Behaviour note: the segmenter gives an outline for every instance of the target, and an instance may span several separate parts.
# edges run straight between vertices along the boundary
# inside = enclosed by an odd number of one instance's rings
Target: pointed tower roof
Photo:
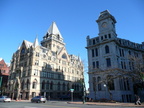
[[[33,44],[34,48],[38,46],[39,46],[38,40],[37,36]]]
[[[52,22],[52,23],[47,32],[48,32],[48,34],[60,35],[59,36],[61,39],[62,37],[62,36],[55,22]]]

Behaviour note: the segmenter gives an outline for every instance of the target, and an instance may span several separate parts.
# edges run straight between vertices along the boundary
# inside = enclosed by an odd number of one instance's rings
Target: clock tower
[[[98,23],[99,33],[100,38],[101,36],[104,37],[102,36],[107,37],[108,35],[109,38],[116,37],[117,36],[115,26],[116,21],[114,17],[110,14],[108,10],[104,10],[106,11],[101,12],[97,20],[95,21]]]

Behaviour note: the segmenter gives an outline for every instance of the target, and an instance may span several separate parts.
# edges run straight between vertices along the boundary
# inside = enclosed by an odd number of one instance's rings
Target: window
[[[60,87],[61,85],[59,81],[58,83],[57,90],[61,91],[59,90],[61,90]]]
[[[97,78],[93,77],[93,91],[96,91],[96,79]]]
[[[110,58],[107,58],[106,61],[107,67],[110,67],[111,66],[111,62]]]
[[[92,49],[92,57],[94,57],[94,49]]]
[[[111,38],[111,34],[108,34],[109,38]]]
[[[27,80],[26,87],[28,90],[29,88],[29,84],[30,84],[29,80]]]
[[[36,51],[36,56],[39,57],[39,53],[37,52]]]
[[[92,63],[93,69],[95,68],[95,62]]]
[[[95,43],[95,39],[93,39],[93,46]]]
[[[46,85],[46,89],[50,90],[49,89],[49,81],[47,81]]]
[[[53,82],[51,82],[50,85],[50,90],[53,90]]]
[[[34,69],[34,75],[38,76],[36,75],[38,75],[38,70],[36,69]]]
[[[106,54],[109,53],[109,46],[107,44],[105,47],[105,52]]]
[[[107,35],[105,35],[106,40],[107,39]]]
[[[32,88],[35,89],[36,89],[37,85],[37,80],[34,80],[33,83]]]
[[[42,89],[45,89],[45,81],[43,79],[42,85]]]
[[[108,75],[107,78],[108,82],[108,86],[110,90],[114,90],[115,89],[114,84],[114,80],[112,75]]]
[[[63,59],[67,59],[67,58],[66,54],[63,54],[62,57]]]
[[[101,40],[103,40],[103,36],[101,36]]]
[[[25,48],[22,48],[21,53],[24,54],[25,52]]]
[[[96,68],[99,68],[99,61],[96,61]]]
[[[35,62],[35,65],[39,66],[37,65],[39,65],[39,61],[37,59]]]
[[[101,84],[98,84],[98,91],[102,90],[101,89]],[[101,78],[99,76],[97,79],[97,82],[100,82],[101,80]]]
[[[63,83],[63,91],[65,91],[65,83]]]
[[[96,47],[95,52],[95,56],[98,56],[98,49]]]

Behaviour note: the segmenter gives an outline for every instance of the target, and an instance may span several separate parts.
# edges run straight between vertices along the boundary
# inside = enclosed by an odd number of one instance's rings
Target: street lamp
[[[85,102],[85,85],[83,81],[83,105]]]
[[[105,89],[105,99],[106,97],[106,84],[103,85]]]

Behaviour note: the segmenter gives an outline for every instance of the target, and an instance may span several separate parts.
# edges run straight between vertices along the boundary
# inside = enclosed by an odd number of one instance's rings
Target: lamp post
[[[0,78],[0,95],[2,91],[2,75]]]
[[[105,89],[105,99],[106,97],[106,84],[103,85]]]
[[[85,102],[85,85],[83,81],[83,105]]]
[[[2,75],[0,78],[0,88],[2,84]]]

